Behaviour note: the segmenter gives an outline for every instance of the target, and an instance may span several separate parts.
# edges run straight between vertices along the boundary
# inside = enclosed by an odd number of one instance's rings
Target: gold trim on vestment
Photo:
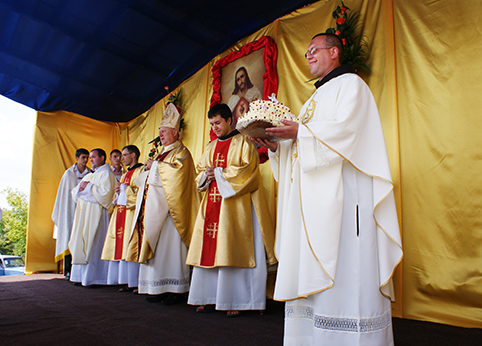
[[[320,267],[328,278],[332,281],[332,283],[330,287],[334,284],[334,279],[329,275],[316,255],[311,245],[310,240],[306,227],[306,223],[303,210],[303,206],[301,192],[301,179],[298,179],[299,189],[300,209],[302,217],[304,230],[308,244],[313,255],[318,263]],[[298,164],[300,177],[301,177],[301,168]]]
[[[322,144],[334,152],[341,157],[351,165],[354,169],[363,174],[370,177],[384,181],[389,183],[391,187],[387,193],[377,202],[373,208],[372,215],[376,224],[378,228],[382,230],[384,234],[402,250],[402,247],[398,242],[394,240],[378,222],[375,216],[375,211],[379,204],[387,198],[393,190],[394,187],[391,181],[382,177],[373,175],[365,172],[361,170],[357,167],[348,159],[340,153],[327,144],[315,135],[313,131],[306,125],[304,125],[307,129],[313,136],[317,140]],[[380,293],[388,298],[381,290],[385,286],[389,283],[392,278],[397,267],[401,262],[404,256],[403,251],[399,260],[393,268],[390,278],[379,286]]]
[[[223,177],[229,184],[235,193],[232,197],[224,198],[221,205],[219,230],[217,234],[217,245],[214,265],[210,267],[200,265],[203,245],[204,219],[208,195],[205,191],[194,229],[193,236],[186,263],[194,266],[206,268],[228,266],[244,268],[252,268],[257,265],[254,254],[252,220],[252,206],[257,217],[267,257],[270,264],[277,262],[274,252],[274,229],[262,188],[259,170],[258,155],[254,144],[243,135],[233,135],[227,157],[227,167],[222,170]],[[208,144],[196,167],[198,173],[197,182],[198,184],[206,168],[213,165],[213,154],[218,140],[214,140]]]
[[[56,256],[55,257],[55,262],[57,262],[65,258],[65,256],[67,256],[71,254],[69,249],[68,248],[61,253]]]

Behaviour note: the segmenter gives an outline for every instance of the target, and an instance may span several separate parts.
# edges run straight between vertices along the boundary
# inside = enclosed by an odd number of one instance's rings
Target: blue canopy
[[[0,94],[39,111],[50,111],[63,110],[77,113],[94,119],[118,122],[129,121],[147,110],[167,94],[166,85],[172,90],[192,75],[213,58],[241,39],[279,18],[309,3],[305,0],[246,0],[242,1],[192,0],[0,0]]]

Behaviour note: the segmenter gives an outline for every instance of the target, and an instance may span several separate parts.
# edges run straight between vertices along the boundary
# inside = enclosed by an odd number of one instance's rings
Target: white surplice
[[[75,210],[76,204],[72,196],[71,192],[78,184],[84,176],[91,172],[87,166],[82,173],[78,171],[77,164],[75,164],[68,168],[64,173],[60,181],[54,206],[51,218],[54,223],[54,232],[53,237],[56,241],[55,259],[58,261],[68,254],[68,245],[70,238]]]
[[[86,286],[96,284],[100,285],[107,284],[107,279],[108,261],[104,261],[100,259],[108,227],[114,192],[115,177],[110,169],[108,163],[96,169],[94,173],[86,175],[83,180],[90,182],[83,191],[79,191],[79,185],[72,190],[72,196],[77,203],[69,247],[72,257],[72,269],[70,281],[74,282],[79,282]]]

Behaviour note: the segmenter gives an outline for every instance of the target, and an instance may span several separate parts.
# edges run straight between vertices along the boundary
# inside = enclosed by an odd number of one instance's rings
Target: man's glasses
[[[320,49],[329,49],[333,48],[333,46],[331,47],[314,47],[310,49],[309,48],[305,54],[305,59],[309,55],[313,56],[316,51]]]

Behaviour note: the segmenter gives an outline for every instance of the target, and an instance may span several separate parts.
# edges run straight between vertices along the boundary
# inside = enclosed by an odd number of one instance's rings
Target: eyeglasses
[[[333,46],[331,47],[314,47],[310,49],[309,48],[305,54],[305,57],[306,59],[308,55],[314,56],[313,55],[317,50],[322,49],[329,49],[333,48]]]

